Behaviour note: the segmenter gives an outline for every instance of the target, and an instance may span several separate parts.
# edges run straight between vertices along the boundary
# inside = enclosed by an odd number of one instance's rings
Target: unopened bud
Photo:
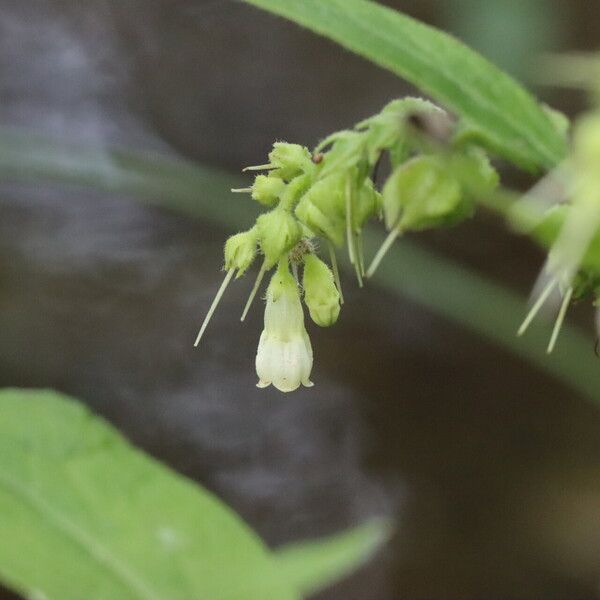
[[[278,262],[281,256],[295,246],[302,236],[302,228],[298,222],[287,209],[277,208],[258,217],[257,222],[258,235],[260,240],[261,249],[265,256],[266,268],[270,268]]]
[[[327,265],[314,254],[310,254],[305,257],[303,278],[304,298],[312,319],[318,326],[325,327],[333,325],[337,321],[340,310],[340,294],[334,282],[333,274]]]
[[[256,255],[256,251],[258,239],[258,234],[255,226],[248,231],[239,233],[230,237],[226,242],[224,252],[226,270],[237,269],[237,277],[242,276],[252,263]]]
[[[255,179],[252,189],[252,198],[265,206],[272,206],[277,203],[286,186],[285,182],[281,179],[276,177],[263,175],[258,175]]]
[[[420,230],[432,227],[454,224],[472,212],[472,202],[463,202],[460,184],[439,158],[432,156],[419,156],[402,165],[390,177],[383,188],[383,207],[386,225],[390,229],[397,227],[403,230]]]
[[[293,178],[307,170],[311,170],[315,167],[312,161],[312,156],[308,149],[300,145],[283,142],[278,142],[273,145],[273,149],[269,155],[270,164],[276,169],[275,174],[282,179],[289,180]]]

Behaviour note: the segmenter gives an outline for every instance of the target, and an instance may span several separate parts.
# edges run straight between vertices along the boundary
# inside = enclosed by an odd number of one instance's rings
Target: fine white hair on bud
[[[292,392],[302,385],[309,388],[314,385],[309,379],[313,362],[313,354],[310,340],[304,326],[304,316],[297,284],[288,267],[287,257],[281,259],[278,267],[272,278],[267,290],[267,301],[264,320],[264,329],[260,337],[256,359],[256,369],[259,380],[257,387],[263,388],[271,385],[283,392]]]

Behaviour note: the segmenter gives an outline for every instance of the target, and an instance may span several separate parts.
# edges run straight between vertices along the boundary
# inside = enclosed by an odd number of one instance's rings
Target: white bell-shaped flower
[[[272,385],[282,392],[290,392],[302,385],[310,388],[313,384],[309,379],[313,361],[313,355],[310,341],[304,326],[304,316],[297,283],[289,271],[287,257],[282,259],[268,287],[263,331],[260,338],[256,359],[256,369],[259,380],[257,386],[261,388]]]

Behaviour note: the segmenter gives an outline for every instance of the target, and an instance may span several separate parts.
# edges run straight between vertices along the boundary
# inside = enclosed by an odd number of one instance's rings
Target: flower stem
[[[332,243],[329,241],[327,242],[328,246],[329,254],[336,286],[340,295],[340,303],[344,305],[344,300],[338,266],[334,248]]]
[[[193,347],[197,347],[218,305],[224,293],[234,274],[235,269],[228,270],[224,279],[213,301],[201,327]]]
[[[551,338],[547,349],[547,353],[550,354],[554,348],[560,331],[565,318],[567,309],[572,297],[573,293],[573,287],[569,287],[564,296],[557,319],[555,323]]]
[[[262,265],[257,276],[253,287],[247,301],[245,306],[240,320],[243,322],[245,319],[249,311],[264,277],[267,270],[266,266],[267,264],[265,259]]]
[[[545,287],[532,307],[518,330],[517,335],[519,336],[523,335],[535,317],[550,295],[554,289],[558,284],[558,280],[554,277]]]
[[[389,234],[383,243],[380,247],[366,273],[366,277],[368,278],[372,277],[381,262],[395,241],[401,233],[401,229],[399,227],[395,227]]]

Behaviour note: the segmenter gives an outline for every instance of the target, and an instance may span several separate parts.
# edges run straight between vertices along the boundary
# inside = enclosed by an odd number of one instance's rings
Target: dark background
[[[349,277],[340,323],[328,331],[309,327],[315,353],[314,388],[284,396],[272,389],[256,390],[253,362],[262,316],[257,306],[243,327],[237,320],[251,281],[230,288],[199,350],[190,345],[221,278],[222,243],[230,231],[140,204],[128,197],[55,184],[4,181],[0,191],[0,385],[50,386],[81,398],[147,451],[208,487],[236,509],[272,545],[332,533],[375,515],[394,516],[398,524],[395,538],[369,567],[319,597],[325,600],[595,598],[600,579],[600,412],[584,399],[505,352],[412,303],[372,287],[358,293]],[[313,145],[321,137],[377,111],[390,99],[414,92],[406,83],[304,30],[232,0],[146,0],[0,0],[0,124],[105,148],[115,145],[157,150],[232,171],[263,161],[274,139]],[[593,1],[451,0],[386,3],[459,35],[522,80],[535,84],[536,58],[543,50],[593,50],[600,35],[600,8]],[[484,215],[460,228],[421,236],[420,241],[526,294],[542,262],[540,252],[508,234],[493,217]],[[535,88],[544,99],[571,115],[585,106],[582,94]],[[591,329],[592,312],[581,307],[573,316]]]

